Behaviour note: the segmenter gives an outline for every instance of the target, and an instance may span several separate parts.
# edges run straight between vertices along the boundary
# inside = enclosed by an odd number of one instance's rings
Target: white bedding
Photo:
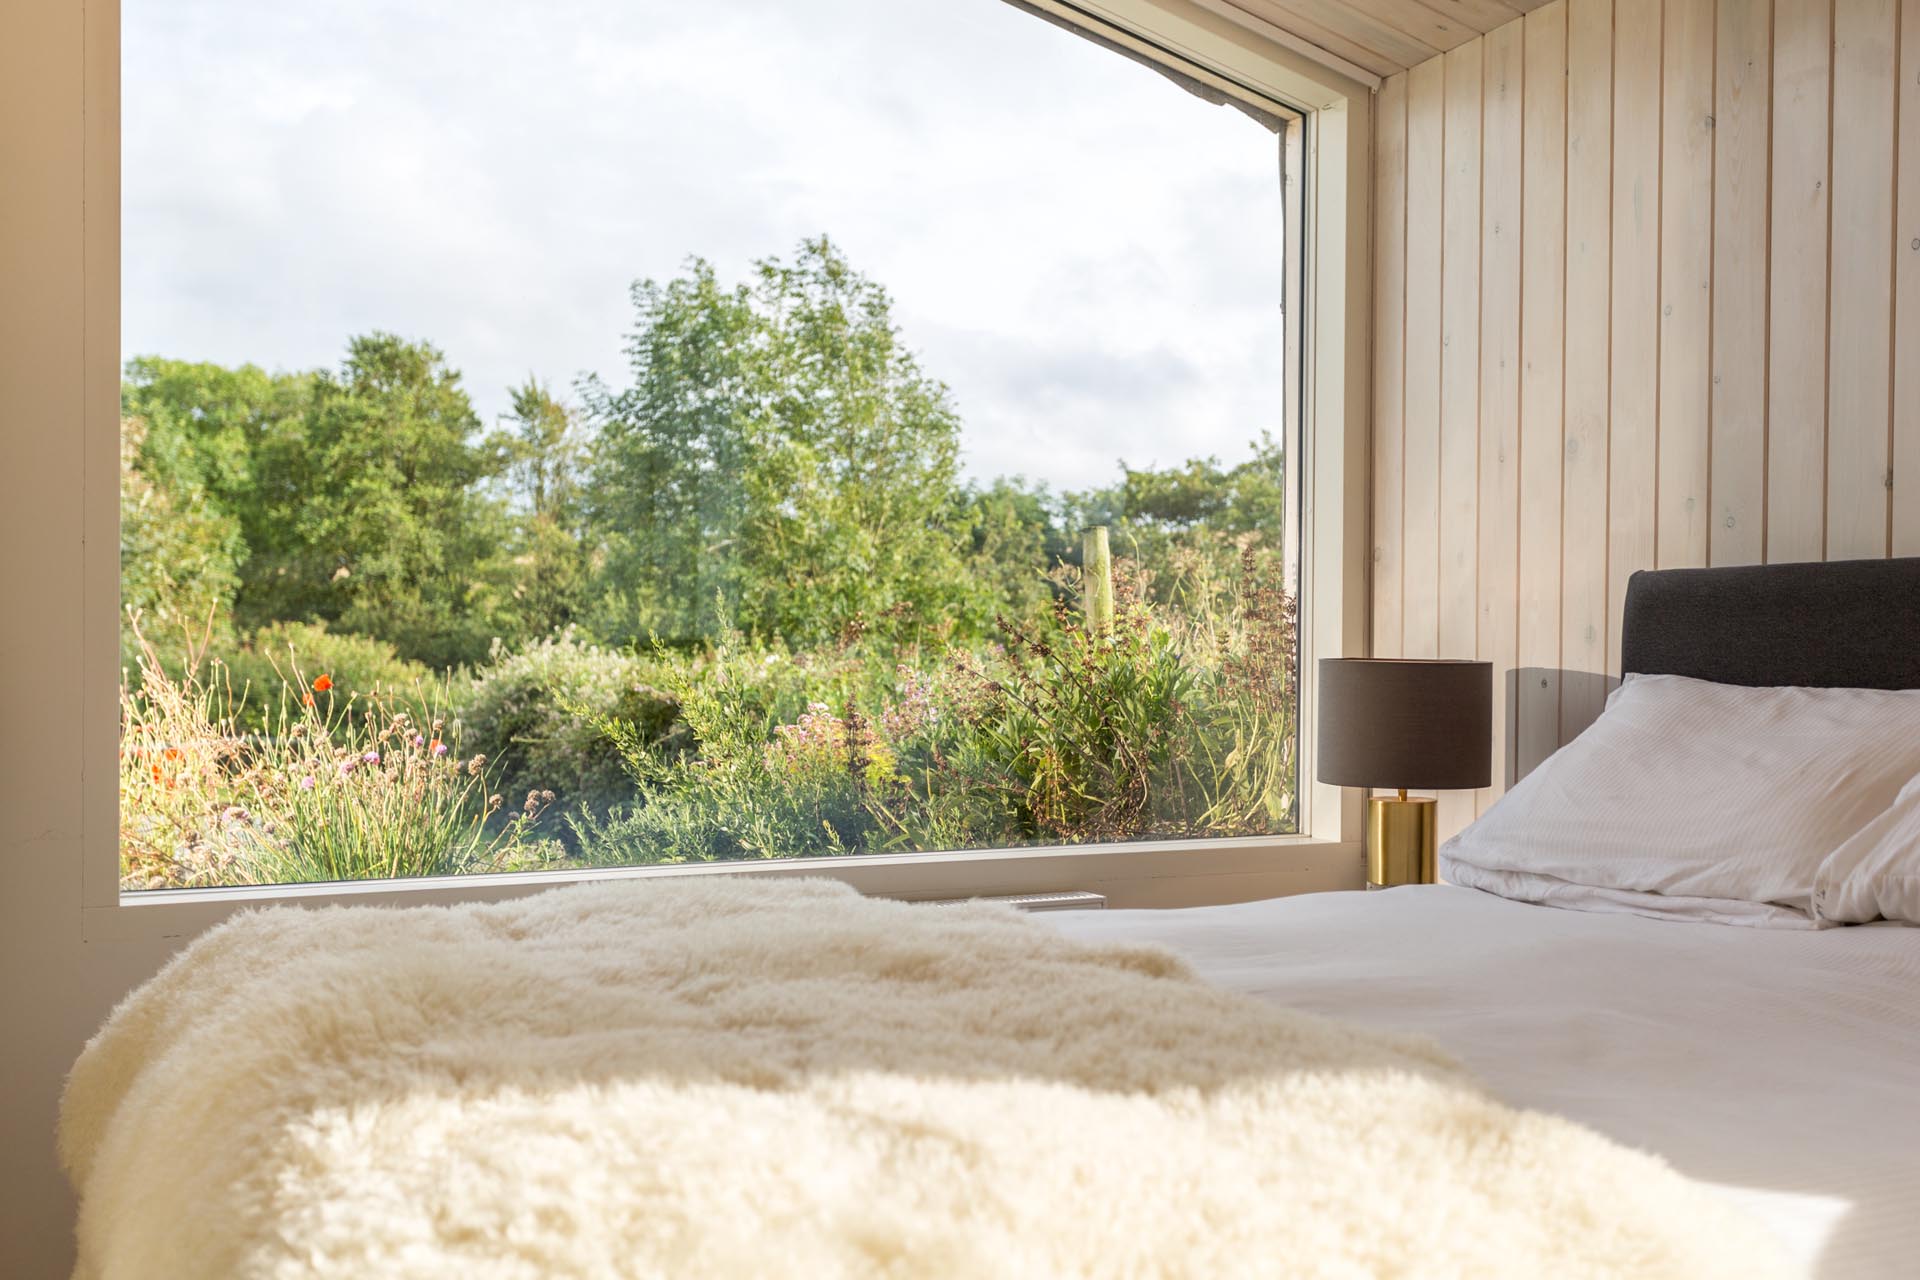
[[[1883,925],[1801,932],[1568,911],[1504,900],[1475,890],[1437,884],[1374,892],[1315,894],[1233,906],[1179,910],[1063,913],[1043,917],[1078,939],[1164,942],[1188,955],[1202,975],[1226,988],[1371,1027],[1425,1033],[1461,1059],[1507,1102],[1560,1112],[1622,1142],[1661,1154],[1686,1175],[1720,1189],[1776,1234],[1812,1276],[1859,1280],[1920,1275],[1920,928]]]

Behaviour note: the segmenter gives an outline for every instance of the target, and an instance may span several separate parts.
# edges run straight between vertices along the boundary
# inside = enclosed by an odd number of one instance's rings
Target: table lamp
[[[1322,659],[1319,664],[1317,777],[1323,784],[1397,789],[1397,796],[1369,796],[1367,822],[1368,888],[1436,881],[1436,801],[1430,797],[1409,797],[1408,790],[1476,789],[1491,783],[1491,663],[1474,661],[1394,659]]]

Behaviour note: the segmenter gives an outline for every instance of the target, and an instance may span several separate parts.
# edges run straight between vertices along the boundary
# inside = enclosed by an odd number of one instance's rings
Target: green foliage
[[[187,470],[148,465],[149,426],[143,418],[122,419],[120,486],[120,539],[122,623],[121,652],[129,658],[137,652],[136,620],[144,620],[154,634],[169,637],[165,660],[178,672],[185,660],[184,638],[193,635],[229,642],[228,622],[233,596],[239,584],[238,567],[242,545],[238,521],[220,511]]]
[[[243,625],[283,618],[317,620],[390,640],[403,655],[440,667],[483,657],[505,611],[506,588],[497,555],[508,529],[503,507],[480,490],[503,465],[497,455],[476,443],[480,425],[456,374],[432,346],[377,334],[353,339],[342,372],[316,374],[304,413],[270,422],[253,456],[262,517],[237,610]]]
[[[959,421],[945,386],[922,371],[893,323],[889,296],[821,238],[729,285],[699,258],[677,279],[636,283],[628,386],[584,382],[578,407],[529,376],[494,429],[485,432],[449,362],[432,346],[378,333],[352,338],[339,370],[284,374],[144,357],[128,363],[123,395],[122,545],[131,759],[123,764],[129,876],[143,885],[550,865],[558,858],[640,863],[1261,833],[1288,828],[1295,815],[1293,618],[1280,564],[1288,479],[1277,444],[1263,436],[1246,462],[1121,469],[1113,484],[1062,493],[1015,477],[965,484],[958,473]],[[1107,526],[1119,606],[1111,627],[1082,623],[1082,532]],[[433,764],[458,732],[485,764],[463,775]],[[378,752],[322,791],[323,769]]]
[[[723,287],[709,263],[695,258],[687,275],[664,284],[643,280],[632,291],[639,322],[629,347],[633,385],[617,393],[590,382],[587,400],[600,432],[587,497],[596,538],[604,545],[603,595],[595,626],[604,637],[696,642],[730,625],[798,646],[828,643],[856,624],[912,640],[981,626],[994,603],[963,571],[961,549],[971,534],[957,480],[958,421],[943,385],[925,376],[898,337],[885,290],[861,277],[825,238],[805,243],[793,262],[761,261],[751,286]]]
[[[391,644],[371,637],[330,631],[325,624],[281,621],[256,629],[245,646],[215,659],[223,671],[207,673],[232,691],[234,716],[247,731],[264,731],[304,702],[314,680],[325,676],[336,698],[358,697],[406,707],[421,715],[438,699],[421,693],[435,684],[427,667],[400,657]]]
[[[313,374],[270,374],[251,364],[236,367],[139,356],[128,363],[123,384],[123,415],[146,422],[149,432],[139,451],[138,466],[157,483],[171,488],[190,487],[203,492],[222,513],[239,521],[249,542],[261,536],[264,518],[254,477],[254,456],[262,440],[279,423],[302,414],[312,393]]]
[[[1226,579],[1211,577],[1211,557],[1192,552],[1172,589],[1194,612],[1157,607],[1144,596],[1138,570],[1120,571],[1115,626],[1095,634],[1061,603],[1042,622],[1002,624],[1006,644],[981,651],[956,650],[925,670],[901,664],[881,683],[858,661],[818,667],[726,648],[667,675],[698,748],[669,754],[614,716],[590,718],[624,753],[641,797],[628,812],[580,823],[584,859],[627,864],[1254,834],[1283,830],[1294,820],[1293,610],[1279,583],[1280,557],[1245,543]],[[804,709],[784,717],[776,709],[805,696]],[[1078,594],[1069,570],[1062,594]]]
[[[557,835],[572,832],[565,819],[604,813],[632,792],[620,748],[595,725],[617,720],[651,748],[671,753],[685,737],[675,700],[652,685],[653,665],[629,653],[591,646],[568,631],[513,649],[497,643],[488,662],[457,688],[457,716],[466,748],[486,755],[499,770],[499,786],[507,796],[549,790],[557,796],[541,827]]]
[[[585,459],[585,433],[576,411],[531,378],[512,392],[512,412],[487,444],[503,462],[500,480],[514,518],[506,545],[500,551],[507,563],[508,595],[501,635],[511,640],[552,634],[579,621],[590,594],[592,570],[588,552],[581,489]]]
[[[270,700],[278,709],[264,732],[243,733],[228,683],[205,675],[218,667],[196,661],[184,677],[169,672],[152,648],[139,646],[140,681],[123,689],[120,767],[123,880],[131,888],[405,877],[558,865],[563,851],[528,838],[543,801],[532,796],[512,820],[499,820],[505,806],[483,757],[460,755],[437,719],[422,721],[383,694],[361,695],[330,688],[307,701],[304,671]]]

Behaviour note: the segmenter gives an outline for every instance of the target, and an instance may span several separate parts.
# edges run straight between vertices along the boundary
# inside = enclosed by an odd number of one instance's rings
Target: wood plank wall
[[[1628,575],[1641,568],[1920,554],[1920,0],[1559,0],[1387,80],[1379,93],[1374,240],[1373,651],[1380,656],[1480,657],[1496,664],[1494,786],[1442,797],[1442,827],[1456,829],[1595,717],[1619,668],[1621,604]]]

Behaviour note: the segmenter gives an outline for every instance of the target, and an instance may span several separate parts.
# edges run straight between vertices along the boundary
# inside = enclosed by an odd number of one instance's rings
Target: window
[[[445,13],[424,3],[299,9],[129,0],[123,12],[122,887],[149,889],[1288,834],[1301,820],[1297,600],[1303,381],[1296,324],[1304,237],[1298,117],[1226,92],[1198,69],[1179,82],[998,0],[889,2],[572,5]]]

